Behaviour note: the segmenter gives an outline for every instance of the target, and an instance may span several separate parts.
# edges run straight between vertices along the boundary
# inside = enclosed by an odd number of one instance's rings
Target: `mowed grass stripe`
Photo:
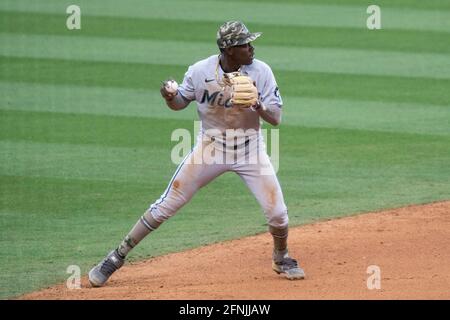
[[[302,163],[307,159],[312,162],[304,165],[310,166],[324,156],[323,162],[331,162],[338,166],[344,162],[354,161],[353,168],[363,171],[375,170],[379,174],[384,170],[395,170],[408,171],[410,166],[422,168],[414,174],[429,174],[433,172],[444,182],[450,173],[448,162],[450,158],[450,138],[433,136],[349,130],[345,129],[307,128],[285,126],[281,133],[281,170],[291,170],[301,165],[286,166],[288,162],[296,160]],[[1,153],[0,175],[9,176],[40,177],[103,181],[118,181],[144,183],[155,176],[155,171],[161,172],[165,179],[169,178],[176,164],[170,161],[170,149],[178,142],[172,142],[169,135],[159,137],[160,141],[167,141],[166,145],[151,150],[143,148],[114,147],[103,145],[57,143],[55,139],[37,138],[27,141],[0,139]],[[293,145],[291,140],[300,137],[290,135],[294,132],[317,133],[318,137],[306,144]],[[343,172],[328,173],[327,177],[343,177],[348,169]],[[341,140],[342,136],[347,138],[352,134],[354,139]],[[126,136],[127,132],[121,130],[121,134]],[[335,149],[332,154],[327,148]],[[311,150],[315,146],[316,150]]]
[[[439,0],[429,0],[425,2],[420,0],[377,0],[376,5],[380,6],[382,9],[387,7],[390,8],[416,9],[437,10],[450,10],[450,3],[445,1]],[[280,0],[276,1],[272,0],[242,0],[239,2],[251,3],[255,4],[266,3],[293,3],[298,4],[300,3],[304,4],[329,5],[335,5],[337,0]],[[364,6],[366,7],[370,5],[366,0],[340,0],[339,4],[343,5],[347,5]],[[215,1],[220,2],[223,0],[202,0],[205,1]]]
[[[217,48],[214,43],[147,40],[149,41],[71,36],[55,36],[0,33],[0,41],[5,44],[0,48],[0,55],[14,57],[64,59],[74,61],[85,61],[147,63],[166,65],[190,65],[201,57],[217,54]],[[443,79],[450,79],[450,56],[443,54],[394,52],[365,50],[326,48],[299,48],[272,46],[260,46],[256,51],[257,57],[269,63],[274,70],[293,70],[298,71],[340,73],[391,76],[420,77]]]
[[[170,172],[175,166],[170,159],[170,153],[164,148],[123,147],[116,147],[96,145],[24,141],[15,141],[1,140],[0,144],[2,151],[0,170],[0,175],[9,176],[39,177],[60,178],[84,180],[128,182],[144,183],[154,177],[154,172],[162,170],[167,173],[163,176],[170,180]],[[50,141],[55,140],[42,137],[38,137],[30,140]],[[167,140],[167,147],[172,143],[169,138],[160,137],[161,140]],[[67,136],[71,132],[65,132]]]
[[[397,102],[417,103],[427,105],[450,105],[450,81],[446,79],[412,78],[399,77],[307,72],[274,70],[282,96],[293,96],[364,101]],[[39,59],[0,57],[0,79],[4,82],[23,82],[37,84],[64,84],[72,86],[105,87],[151,90],[159,90],[162,81],[170,76],[181,82],[188,66],[180,66],[151,64],[73,61],[50,59]],[[64,90],[59,92],[56,86],[47,96],[65,95]],[[10,97],[9,102],[14,100],[13,92],[2,92],[3,96]],[[76,99],[73,97],[66,102],[71,103]],[[148,100],[152,104],[158,100]],[[84,97],[76,97],[81,101]],[[105,102],[110,98],[105,97]]]
[[[283,123],[286,125],[294,125],[308,127],[320,127],[344,129],[351,129],[375,131],[438,135],[450,136],[450,106],[434,106],[428,105],[364,101],[328,99],[298,98],[287,97],[284,101],[286,103],[286,107],[283,112]]]
[[[1,123],[0,140],[2,140],[3,160],[4,172],[13,173],[6,170],[8,166],[16,167],[20,170],[29,170],[28,163],[20,164],[21,159],[13,158],[27,153],[30,158],[36,153],[45,156],[47,149],[46,144],[60,144],[62,149],[67,150],[56,153],[59,157],[63,166],[67,159],[73,161],[81,160],[86,161],[94,160],[94,152],[104,155],[102,160],[108,161],[118,154],[127,154],[126,158],[116,166],[124,165],[123,161],[136,157],[145,162],[147,157],[156,155],[170,162],[170,155],[165,155],[161,150],[169,150],[179,142],[170,140],[173,130],[183,127],[193,133],[194,125],[192,120],[148,119],[126,117],[97,116],[89,115],[75,115],[40,112],[1,111]],[[389,135],[421,140],[428,140],[433,139],[445,141],[450,141],[450,136],[404,133],[378,132],[362,128],[350,130],[345,128],[332,128],[328,130],[340,131],[345,130],[364,135],[370,132],[375,136]],[[279,128],[285,139],[291,139],[286,135],[295,127],[303,127],[286,125]],[[26,147],[28,143],[35,143],[41,151]],[[189,147],[194,144],[195,136],[191,134],[188,142]],[[43,169],[52,170],[52,166],[42,161]],[[37,156],[36,160],[46,160]],[[110,165],[117,165],[113,161]],[[93,163],[90,167],[97,167]],[[84,175],[83,171],[75,175],[80,174]],[[74,154],[79,154],[78,158]],[[312,128],[318,130],[321,128]]]
[[[434,32],[403,30],[379,30],[375,32],[359,28],[304,27],[292,26],[272,25],[253,23],[248,28],[263,31],[263,36],[254,43],[255,46],[264,45],[338,48],[344,48],[369,50],[417,52],[450,53],[450,41],[445,41],[449,35],[444,32]],[[132,18],[96,16],[87,16],[83,21],[82,31],[76,31],[78,35],[85,37],[104,37],[134,39],[154,39],[203,42],[215,43],[215,34],[211,31],[217,29],[217,22],[200,21]],[[0,31],[5,33],[63,35],[67,35],[71,32],[64,27],[65,19],[61,14],[40,14],[24,12],[0,12],[0,18],[3,22]],[[189,30],[189,32],[180,32],[180,30]],[[115,26],[123,26],[119,29]]]
[[[108,115],[113,116],[179,119],[195,119],[198,117],[194,102],[189,108],[176,112],[168,108],[161,96],[159,90],[154,89],[140,89],[109,87],[94,87],[71,85],[58,85],[34,83],[24,83],[0,82],[0,92],[3,98],[0,108],[2,110],[20,111],[49,112],[76,114]]]
[[[170,167],[167,172],[154,171],[153,178],[142,183],[136,180],[122,181],[124,180],[113,181],[64,177],[36,177],[28,176],[0,175],[0,180],[2,184],[2,192],[0,196],[3,210],[25,212],[36,215],[41,219],[61,219],[61,213],[70,212],[70,217],[81,218],[101,218],[110,215],[137,214],[146,207],[153,198],[160,196],[169,181],[164,181],[165,176],[170,175]],[[9,224],[11,219],[4,219],[2,223]],[[122,207],[126,203],[130,207],[128,211]],[[8,228],[18,227],[13,225],[7,225]],[[26,236],[19,233],[14,237]],[[129,194],[133,194],[134,199],[130,199]],[[94,215],[97,210],[98,216]],[[50,155],[52,159],[55,155]],[[130,190],[128,195],[126,191]]]
[[[175,20],[210,21],[217,22],[219,26],[224,21],[235,19],[243,20],[249,23],[263,23],[276,25],[314,26],[337,27],[351,27],[366,28],[367,15],[366,10],[368,4],[355,5],[278,3],[273,2],[267,3],[258,3],[257,7],[252,3],[244,3],[235,1],[217,2],[174,0],[168,2],[164,0],[152,0],[151,2],[143,0],[136,0],[131,3],[117,0],[110,1],[106,4],[100,0],[80,0],[76,3],[83,9],[82,13],[86,16],[92,15],[97,16],[116,16],[136,18],[158,18],[163,17]],[[383,27],[389,29],[424,30],[450,32],[450,12],[442,10],[407,9],[387,7],[383,11]],[[19,2],[12,0],[3,0],[0,4],[0,11],[12,11],[42,13],[54,13],[65,15],[65,9],[73,3],[69,1],[43,1],[28,3]],[[239,8],[238,13],[235,8]]]
[[[10,83],[0,82],[0,92],[4,93],[4,101],[0,106],[0,110],[11,111],[23,111],[60,113],[69,115],[54,116],[62,122],[66,119],[71,119],[71,114],[75,114],[149,118],[194,120],[198,119],[196,103],[192,103],[187,109],[175,112],[167,108],[158,91],[154,90],[90,87],[59,85],[58,86],[22,83]],[[412,133],[443,135],[450,135],[450,106],[431,105],[412,103],[398,103],[300,97],[292,96],[282,96],[285,104],[283,111],[283,126],[290,125],[309,127],[324,127]],[[17,119],[9,120],[21,124],[29,114],[33,117],[34,113],[22,113],[18,112]],[[47,114],[43,119],[50,119],[54,122],[51,115]],[[30,136],[36,128],[30,129]],[[53,126],[48,129],[52,130]]]
[[[56,59],[47,59],[4,57],[0,56],[0,79],[7,81],[15,82],[15,81],[39,84],[63,84],[87,86],[112,87],[136,89],[156,89],[160,87],[162,82],[170,76],[175,78],[181,82],[186,71],[189,65],[183,66],[165,65],[141,63],[130,63],[126,62],[120,63],[104,62],[75,61]]]
[[[327,184],[326,190],[333,190],[331,185],[346,181],[341,187],[336,186],[335,192],[341,193],[351,192],[355,186],[349,182],[354,181],[365,188],[375,188],[374,184],[367,185],[367,181],[378,180],[378,188],[383,189],[382,177],[386,177],[386,183],[395,176],[400,185],[417,178],[423,183],[430,182],[434,190],[440,190],[439,195],[448,195],[450,172],[448,165],[450,158],[450,138],[433,136],[348,130],[344,129],[306,128],[286,126],[281,133],[280,179],[292,184],[304,183]],[[0,175],[7,176],[39,177],[50,178],[64,178],[74,180],[114,181],[128,183],[136,182],[142,184],[149,180],[159,184],[168,181],[176,165],[169,160],[171,145],[176,144],[167,138],[167,145],[159,148],[158,152],[147,152],[143,149],[120,148],[97,145],[79,145],[63,143],[26,141],[1,140],[2,156]],[[128,134],[122,130],[122,135]],[[293,141],[300,141],[297,145]],[[303,177],[299,181],[296,177]],[[334,167],[329,169],[328,164]],[[306,138],[312,139],[306,142]]]
[[[172,144],[171,137],[172,131],[178,128],[193,128],[193,121],[176,119],[158,119],[135,117],[122,117],[86,114],[69,114],[49,112],[2,111],[0,121],[1,125],[0,140],[7,140],[63,143],[72,144],[84,144],[125,148],[130,148],[130,154],[133,148],[144,148],[146,152],[158,152],[158,150]]]

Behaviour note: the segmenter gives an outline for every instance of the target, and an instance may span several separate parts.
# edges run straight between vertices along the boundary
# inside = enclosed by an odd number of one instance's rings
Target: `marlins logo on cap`
[[[217,33],[217,43],[220,48],[225,48],[245,44],[255,40],[257,38],[262,34],[261,32],[251,33],[244,24],[240,21],[228,21],[223,24],[219,29]]]

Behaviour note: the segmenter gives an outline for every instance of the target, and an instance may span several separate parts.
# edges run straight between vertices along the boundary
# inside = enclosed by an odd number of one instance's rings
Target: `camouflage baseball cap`
[[[245,44],[255,40],[257,38],[262,34],[261,32],[251,33],[244,24],[240,21],[229,21],[221,25],[217,33],[217,43],[220,48],[225,48]]]

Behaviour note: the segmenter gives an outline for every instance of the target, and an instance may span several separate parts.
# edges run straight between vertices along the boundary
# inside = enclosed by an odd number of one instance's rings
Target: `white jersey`
[[[196,101],[198,107],[197,109],[202,125],[202,131],[214,129],[224,132],[228,129],[253,129],[258,133],[260,128],[260,121],[259,114],[249,108],[240,108],[230,107],[227,102],[230,100],[230,92],[229,88],[224,88],[217,81],[221,82],[224,72],[218,63],[219,55],[213,55],[190,66],[184,77],[183,81],[178,90],[181,95],[186,99],[190,101]],[[269,109],[282,107],[282,101],[275,78],[271,69],[267,64],[259,60],[254,59],[252,64],[242,66],[240,70],[241,73],[250,77],[256,82],[256,86],[262,103]]]

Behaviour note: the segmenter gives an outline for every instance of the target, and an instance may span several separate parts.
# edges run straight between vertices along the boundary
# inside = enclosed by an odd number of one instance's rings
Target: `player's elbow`
[[[272,123],[271,124],[276,127],[276,126],[280,125],[281,121],[281,119],[274,119]]]
[[[272,119],[271,123],[273,126],[277,126],[281,124],[281,114],[280,114],[272,118],[271,121]]]
[[[171,104],[172,103],[167,103],[167,105],[171,110],[178,111],[184,109],[186,106]]]

